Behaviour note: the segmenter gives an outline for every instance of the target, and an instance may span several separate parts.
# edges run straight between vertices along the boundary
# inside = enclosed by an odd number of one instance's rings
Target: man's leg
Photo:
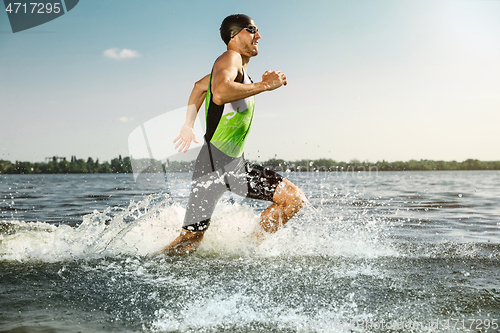
[[[305,201],[305,195],[297,186],[274,171],[252,163],[246,162],[246,194],[240,194],[249,198],[269,201],[273,203],[265,210],[261,213],[260,228],[251,235],[260,243],[263,239],[265,233],[273,233],[277,231],[291,219],[301,208]]]
[[[268,233],[273,233],[277,231],[291,219],[302,207],[305,201],[305,197],[302,191],[296,186],[288,180],[284,179],[277,187],[273,196],[273,202],[266,210],[262,212],[260,224],[262,230]],[[262,237],[256,236],[260,238]]]
[[[227,189],[225,184],[212,182],[212,184],[205,187],[204,182],[194,182],[186,209],[186,213],[181,231],[178,237],[169,245],[162,250],[162,254],[173,255],[179,255],[193,253],[198,247],[202,240],[204,234],[209,225],[215,207],[219,199]]]
[[[162,254],[173,255],[179,255],[193,253],[198,247],[202,240],[204,234],[209,225],[209,223],[218,201],[227,189],[222,177],[213,172],[213,174],[198,178],[192,183],[192,187],[186,210],[183,226],[179,235],[173,242],[162,250]]]
[[[194,252],[198,247],[203,237],[205,230],[201,231],[190,231],[182,228],[180,235],[169,245],[164,248],[161,252],[163,254],[170,255],[168,256],[187,254]]]

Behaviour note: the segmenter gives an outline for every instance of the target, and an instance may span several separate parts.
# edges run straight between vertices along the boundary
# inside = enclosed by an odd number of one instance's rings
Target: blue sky
[[[398,1],[234,1],[82,0],[73,10],[55,20],[22,32],[12,33],[6,13],[0,13],[0,160],[42,161],[49,156],[109,159],[128,155],[128,137],[133,130],[149,120],[185,105],[194,82],[209,72],[214,61],[226,49],[218,33],[221,20],[231,13],[246,13],[255,19],[262,36],[259,46],[259,55],[251,60],[248,73],[256,82],[267,69],[284,71],[288,78],[288,86],[256,96],[256,110],[251,133],[246,146],[246,158],[253,160],[265,160],[276,156],[287,160],[329,158],[339,161],[361,160],[376,161],[384,159],[390,161],[416,159],[464,160],[468,158],[499,160],[500,130],[500,1]]]

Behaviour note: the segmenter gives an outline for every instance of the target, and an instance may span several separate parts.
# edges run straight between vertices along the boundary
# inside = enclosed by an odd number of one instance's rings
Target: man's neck
[[[242,65],[246,72],[248,64],[250,60],[250,58],[243,55],[241,55],[242,59]]]
[[[231,50],[236,52],[239,53],[242,59],[242,65],[245,70],[247,70],[247,67],[250,60],[250,57],[243,54],[237,49],[236,48],[229,45],[228,46],[227,50]]]

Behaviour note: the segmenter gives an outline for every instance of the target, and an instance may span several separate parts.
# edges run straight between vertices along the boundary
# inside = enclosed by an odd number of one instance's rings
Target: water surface
[[[249,236],[258,223],[258,214],[266,207],[266,203],[225,195],[218,206],[214,219],[198,252],[192,255],[174,258],[155,255],[178,234],[189,192],[189,174],[168,175],[169,190],[162,192],[146,191],[137,187],[131,175],[0,175],[0,332],[178,332],[360,332],[499,331],[500,305],[500,171],[434,172],[373,172],[360,173],[291,173],[286,175],[306,193],[309,203],[284,229],[269,237],[257,248]]]

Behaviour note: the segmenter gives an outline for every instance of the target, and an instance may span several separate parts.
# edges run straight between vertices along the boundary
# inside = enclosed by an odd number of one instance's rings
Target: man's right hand
[[[269,91],[276,89],[284,85],[286,86],[287,84],[287,80],[285,74],[280,71],[273,71],[267,70],[262,76],[262,82],[266,85],[266,89]]]
[[[175,147],[177,151],[186,153],[188,150],[191,144],[191,142],[200,143],[196,140],[195,135],[194,128],[188,125],[189,124],[184,124],[181,129],[180,135],[174,140],[174,143],[178,142],[177,143]]]

